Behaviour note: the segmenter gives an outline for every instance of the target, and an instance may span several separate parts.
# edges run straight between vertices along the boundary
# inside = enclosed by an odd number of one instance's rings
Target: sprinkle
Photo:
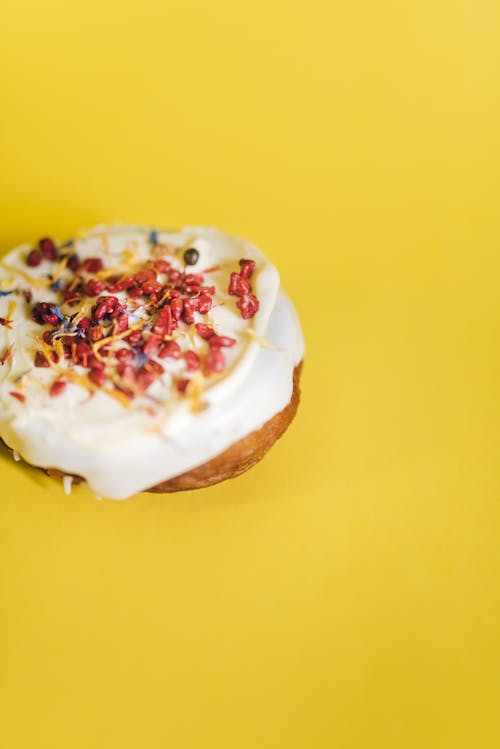
[[[49,238],[40,239],[38,245],[40,250],[45,258],[50,261],[55,261],[57,258],[57,252],[55,244],[53,240]]]
[[[198,262],[199,258],[199,251],[195,248],[190,247],[183,253],[183,257],[185,264],[190,266],[194,265]]]
[[[47,283],[46,279],[42,279],[31,275],[20,269],[12,266],[2,261],[1,264],[3,268],[10,272],[20,276],[26,280],[31,285],[37,287],[45,287],[51,283],[52,283],[52,280]]]
[[[52,311],[58,318],[61,321],[65,321],[65,316],[57,305],[51,305]]]
[[[52,385],[49,392],[51,397],[55,397],[60,395],[66,388],[67,383],[63,380],[56,380]]]
[[[145,365],[149,360],[149,356],[146,356],[148,355],[142,353],[138,353],[135,358],[135,363],[137,367],[141,367]]]
[[[24,394],[14,391],[10,391],[9,394],[10,395],[15,398],[19,401],[21,402],[25,402],[26,398]]]
[[[12,291],[4,291],[0,290],[0,297],[11,295],[14,292]]]
[[[36,249],[32,249],[28,254],[26,260],[26,264],[30,267],[37,267],[41,264],[42,260],[42,255],[40,251]]]
[[[11,355],[13,347],[12,346],[12,345],[8,347],[0,357],[0,365],[3,366],[7,361]]]
[[[210,273],[215,272],[221,270],[221,265],[214,265],[216,266],[212,266],[209,268],[204,270],[203,273]]]
[[[22,381],[32,370],[32,368],[26,370],[15,378],[14,382],[17,384],[18,383],[22,383]]]
[[[15,449],[14,451],[13,449],[12,454],[14,461],[18,462],[22,459],[21,458],[19,454]]]
[[[66,240],[66,242],[59,247],[62,249],[63,249],[71,247],[74,245],[74,240],[70,238],[71,239]]]
[[[275,351],[280,351],[280,349],[263,337],[258,335],[252,328],[248,328],[246,332],[250,338],[264,348]]]
[[[6,319],[2,317],[0,317],[0,326],[3,326],[9,328],[7,329],[12,329],[12,322],[14,322],[10,319]]]
[[[149,238],[149,242],[153,245],[159,244],[158,243],[158,235],[157,231],[154,230],[150,232]]]

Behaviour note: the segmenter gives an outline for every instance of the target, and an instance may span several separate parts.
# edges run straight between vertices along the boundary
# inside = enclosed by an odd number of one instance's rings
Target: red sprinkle
[[[141,287],[143,294],[147,295],[158,294],[162,291],[162,284],[155,280],[148,280],[143,283]]]
[[[31,267],[36,267],[40,265],[42,260],[42,256],[39,250],[34,249],[29,252],[26,261],[27,265]]]
[[[175,320],[180,320],[183,311],[184,305],[183,299],[178,298],[173,298],[170,304],[170,307],[172,311],[172,314]]]
[[[169,262],[162,259],[157,259],[154,264],[157,270],[162,273],[166,273],[169,272],[171,268],[171,264]]]
[[[88,329],[87,334],[89,338],[92,342],[96,342],[100,340],[103,336],[103,330],[101,325],[97,324],[98,325],[92,324]]]
[[[84,286],[84,293],[88,296],[92,297],[97,296],[103,292],[106,288],[106,284],[102,280],[90,279]]]
[[[186,300],[184,303],[183,313],[182,314],[182,318],[185,323],[189,325],[194,323],[195,321],[193,309],[194,304],[193,303],[197,300]]]
[[[80,270],[91,273],[96,273],[102,270],[104,266],[101,258],[95,257],[91,257],[84,260]]]
[[[228,290],[229,294],[232,295],[241,297],[250,292],[251,288],[250,284],[248,280],[244,278],[238,273],[233,272],[230,276],[230,282]]]
[[[117,351],[116,350],[115,357],[116,357],[118,361],[122,362],[127,361],[133,358],[133,353],[130,349],[124,348],[122,348]]]
[[[255,315],[259,308],[259,302],[257,298],[252,294],[246,294],[237,301],[236,305],[240,310],[241,315],[243,319],[249,319]]]
[[[225,358],[221,350],[217,348],[214,348],[209,351],[204,361],[204,371],[206,375],[210,375],[216,373],[222,372],[225,368],[226,363]]]
[[[135,376],[135,380],[137,387],[145,391],[154,381],[156,379],[154,374],[146,369],[145,367],[141,367],[137,372]]]
[[[48,238],[44,238],[39,240],[39,248],[43,255],[46,259],[52,261],[56,260],[57,256],[57,252],[55,244],[52,239]]]
[[[50,365],[46,357],[41,351],[37,351],[35,355],[35,367],[41,367],[46,368],[50,366]]]
[[[65,389],[67,384],[65,381],[61,380],[56,380],[52,385],[49,392],[51,397],[59,396]]]
[[[236,339],[227,336],[223,336],[213,335],[209,340],[209,345],[211,349],[228,348],[233,346],[237,343]]]
[[[33,312],[32,319],[39,324],[49,324],[53,326],[57,325],[59,319],[57,315],[54,311],[54,307],[50,304],[45,302],[40,302],[35,305]]]
[[[166,305],[161,309],[156,322],[152,329],[153,333],[154,333],[161,338],[166,335],[171,335],[174,329],[177,328],[177,321],[174,317],[170,305]]]
[[[102,360],[96,359],[98,358],[93,355],[88,358],[88,367],[92,370],[102,370],[105,368],[105,364]]]
[[[144,349],[144,354],[147,356],[151,356],[155,354],[158,350],[161,342],[161,337],[152,333],[149,337],[145,344]]]
[[[137,284],[134,277],[127,277],[108,285],[108,291],[114,293],[130,289]]]
[[[142,337],[142,332],[139,330],[134,330],[128,335],[124,338],[132,345],[134,345],[140,342]]]
[[[137,283],[141,285],[148,281],[155,281],[157,276],[156,271],[151,268],[147,268],[134,274],[134,278]]]
[[[212,300],[209,296],[201,294],[196,301],[198,302],[197,306],[197,310],[202,314],[206,314],[210,310],[212,306]]]
[[[197,354],[193,350],[189,350],[184,353],[184,358],[186,361],[188,371],[195,371],[199,369],[200,365],[200,360]]]
[[[184,284],[187,286],[200,286],[203,282],[203,275],[199,274],[187,274],[184,278]]]
[[[67,263],[67,267],[74,273],[75,273],[80,269],[81,265],[81,261],[79,257],[75,252],[74,254],[70,255]]]
[[[94,384],[99,387],[103,387],[106,381],[106,376],[102,370],[96,368],[92,368],[88,376],[90,381]]]
[[[102,319],[107,315],[113,317],[120,313],[123,309],[117,297],[113,296],[102,296],[98,298],[94,313],[94,318],[98,321]]]
[[[190,381],[189,379],[182,379],[177,381],[177,389],[180,393],[184,394]]]
[[[158,355],[160,359],[167,358],[179,359],[181,355],[181,350],[179,345],[174,341],[168,341],[162,344],[160,351]]]
[[[254,260],[246,259],[241,258],[239,262],[241,269],[240,274],[243,278],[248,279],[251,277],[256,264]]]
[[[195,326],[197,332],[200,337],[205,340],[209,340],[213,336],[215,335],[215,331],[209,326],[205,324],[201,323],[197,323]]]
[[[121,312],[115,319],[116,333],[121,333],[128,329],[128,317],[125,312]]]

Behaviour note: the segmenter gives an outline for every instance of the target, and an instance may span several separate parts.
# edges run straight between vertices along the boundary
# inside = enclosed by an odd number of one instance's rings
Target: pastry
[[[85,480],[96,495],[122,499],[141,491],[168,492],[206,486],[238,475],[258,461],[290,424],[298,405],[303,343],[300,325],[291,302],[280,289],[278,271],[253,244],[210,228],[188,227],[178,232],[119,226],[102,226],[60,244],[46,237],[33,246],[23,244],[0,260],[0,437],[16,456],[63,479],[68,489],[72,481]]]

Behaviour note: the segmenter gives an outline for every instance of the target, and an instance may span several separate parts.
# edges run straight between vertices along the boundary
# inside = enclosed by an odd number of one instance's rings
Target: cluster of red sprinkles
[[[250,282],[255,266],[255,261],[247,259],[242,259],[239,261],[240,267],[240,273],[233,272],[230,277],[229,294],[240,297],[236,305],[240,311],[241,315],[244,319],[248,319],[254,316],[259,308],[259,302],[255,295],[251,293],[252,289]]]
[[[42,349],[35,351],[34,367],[53,368],[58,372],[50,387],[50,396],[57,396],[63,393],[72,372],[81,377],[80,370],[73,370],[73,364],[83,369],[91,390],[106,388],[107,392],[117,391],[129,399],[145,394],[148,389],[165,372],[162,359],[182,360],[184,366],[178,370],[174,380],[178,392],[185,393],[190,382],[190,375],[198,371],[206,377],[223,372],[226,367],[225,349],[235,345],[236,339],[219,334],[206,322],[200,322],[200,318],[211,311],[216,287],[207,283],[203,273],[192,273],[190,267],[198,263],[199,253],[194,247],[183,251],[183,270],[178,270],[169,260],[155,252],[153,257],[130,271],[104,267],[101,257],[82,258],[67,250],[68,244],[58,248],[53,240],[44,237],[26,256],[26,264],[31,267],[60,262],[65,270],[56,276],[48,274],[49,280],[55,279],[50,287],[60,298],[59,304],[45,301],[37,301],[32,308],[32,319],[45,329],[42,334]],[[253,317],[259,309],[259,301],[253,293],[250,281],[255,268],[254,260],[241,259],[239,272],[231,272],[228,293],[239,298],[235,304],[244,320]],[[205,343],[195,351],[192,347],[183,351],[175,338],[190,328],[194,334],[183,338],[187,342],[196,336]],[[71,366],[65,369],[58,367],[62,358]],[[0,324],[10,327],[11,321],[0,318]],[[25,396],[12,392],[12,396],[20,400]],[[141,316],[134,313],[141,308]]]

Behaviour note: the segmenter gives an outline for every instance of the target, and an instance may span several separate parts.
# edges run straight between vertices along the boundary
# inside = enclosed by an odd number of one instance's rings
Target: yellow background
[[[85,0],[3,0],[0,12],[0,248],[42,235],[71,236],[76,228],[114,219],[163,225],[213,224],[258,242],[280,268],[303,321],[308,345],[301,410],[292,428],[261,465],[239,479],[208,490],[164,497],[144,494],[124,503],[98,502],[82,487],[66,498],[58,484],[0,454],[0,744],[7,749],[89,747],[321,749],[499,747],[500,735],[499,469],[499,329],[500,7],[497,0],[341,1],[307,2],[203,0]]]

